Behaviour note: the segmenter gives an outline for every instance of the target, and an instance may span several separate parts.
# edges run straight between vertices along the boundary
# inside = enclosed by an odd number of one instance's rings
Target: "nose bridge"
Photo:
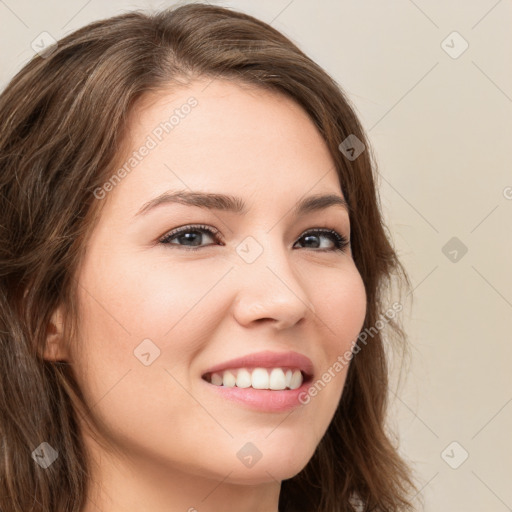
[[[242,322],[265,318],[278,320],[281,325],[293,325],[313,309],[304,281],[297,275],[293,268],[291,249],[285,246],[277,231],[263,232],[255,236],[248,236],[237,246],[236,251],[241,260],[237,269],[237,281],[238,287],[237,314]]]

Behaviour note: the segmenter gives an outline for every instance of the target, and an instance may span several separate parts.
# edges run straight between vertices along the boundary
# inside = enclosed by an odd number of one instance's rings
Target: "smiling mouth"
[[[311,376],[307,375],[298,368],[288,367],[281,367],[267,368],[257,367],[255,368],[236,368],[207,373],[202,376],[203,380],[213,385],[221,387],[226,387],[249,388],[263,390],[293,390],[298,388],[311,380]]]

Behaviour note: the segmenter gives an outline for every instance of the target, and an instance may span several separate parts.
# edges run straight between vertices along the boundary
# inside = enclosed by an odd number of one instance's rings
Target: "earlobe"
[[[66,346],[66,341],[64,338],[64,316],[61,307],[58,307],[53,313],[47,328],[47,334],[43,357],[44,359],[52,361],[67,360],[69,355]]]

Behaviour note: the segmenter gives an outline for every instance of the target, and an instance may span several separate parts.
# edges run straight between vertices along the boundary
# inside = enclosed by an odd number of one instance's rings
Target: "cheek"
[[[82,325],[81,352],[72,355],[79,385],[98,422],[104,435],[127,450],[139,449],[155,456],[160,452],[171,454],[185,464],[190,454],[190,445],[177,443],[173,440],[192,438],[200,433],[194,433],[194,425],[201,426],[200,421],[190,422],[190,418],[204,416],[204,411],[185,389],[189,389],[191,380],[188,370],[198,348],[207,338],[207,329],[198,316],[203,312],[198,306],[199,300],[211,285],[203,279],[196,287],[192,286],[184,273],[173,272],[172,280],[147,268],[140,272],[127,272],[125,267],[120,271],[118,267],[105,272],[85,270],[81,282],[82,286],[79,297]]]
[[[105,358],[108,354],[120,364],[129,361],[135,348],[145,339],[150,339],[162,351],[171,340],[175,354],[190,353],[199,345],[190,341],[203,339],[204,323],[198,321],[198,314],[216,301],[210,297],[219,291],[211,290],[219,274],[208,272],[205,264],[181,263],[162,261],[148,263],[141,258],[122,256],[96,266],[92,264],[85,268],[81,277],[80,305],[88,346],[100,346]]]
[[[211,341],[215,323],[221,321],[228,313],[220,307],[219,297],[223,297],[222,305],[228,299],[225,288],[214,286],[229,268],[225,265],[213,271],[206,261],[169,262],[164,259],[149,263],[119,254],[118,257],[92,258],[83,269],[80,279],[79,302],[82,329],[81,352],[72,354],[80,386],[89,404],[100,404],[95,408],[96,414],[115,423],[133,424],[139,421],[156,421],[157,411],[164,413],[187,410],[191,414],[201,412],[194,409],[197,405],[183,389],[189,389],[196,377],[190,370],[196,355]],[[179,421],[174,428],[179,429]]]
[[[362,279],[354,264],[350,266],[326,282],[323,289],[319,289],[314,298],[315,311],[325,329],[327,352],[331,355],[335,352],[344,351],[355,341],[363,326],[366,313],[367,301],[365,287]]]
[[[352,355],[351,349],[363,326],[366,313],[367,299],[364,283],[354,264],[344,271],[333,276],[324,287],[315,294],[313,302],[318,320],[316,324],[323,334],[319,337],[323,342],[322,348],[317,350],[318,360],[323,361],[317,376],[301,399],[302,404],[311,406],[310,410],[314,411],[315,421],[327,427],[334,414],[339,401],[341,397]]]

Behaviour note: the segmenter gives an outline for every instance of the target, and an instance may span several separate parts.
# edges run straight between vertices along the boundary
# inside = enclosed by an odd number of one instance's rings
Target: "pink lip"
[[[286,368],[296,368],[302,371],[306,378],[313,376],[313,363],[309,358],[299,353],[292,351],[279,353],[271,351],[263,351],[244,356],[224,362],[211,367],[203,373],[203,376],[208,373],[212,373],[230,369],[241,368],[254,368],[258,367],[265,368],[273,368],[277,367]]]
[[[305,379],[299,388],[292,390],[288,389],[282,390],[261,390],[250,388],[244,388],[217,386],[210,383],[203,379],[208,388],[222,397],[239,403],[251,409],[266,412],[281,412],[289,410],[304,404],[299,398],[306,396],[314,371],[313,363],[308,357],[293,351],[280,353],[269,351],[264,351],[247,355],[218,364],[209,368],[203,375],[230,369],[243,368],[273,368],[278,367],[300,369],[303,373]]]
[[[309,385],[309,381],[304,383],[298,388],[294,390],[261,390],[250,388],[244,388],[217,386],[204,381],[205,385],[215,393],[222,397],[239,403],[251,409],[263,412],[283,412],[305,404],[301,399],[307,396]]]

